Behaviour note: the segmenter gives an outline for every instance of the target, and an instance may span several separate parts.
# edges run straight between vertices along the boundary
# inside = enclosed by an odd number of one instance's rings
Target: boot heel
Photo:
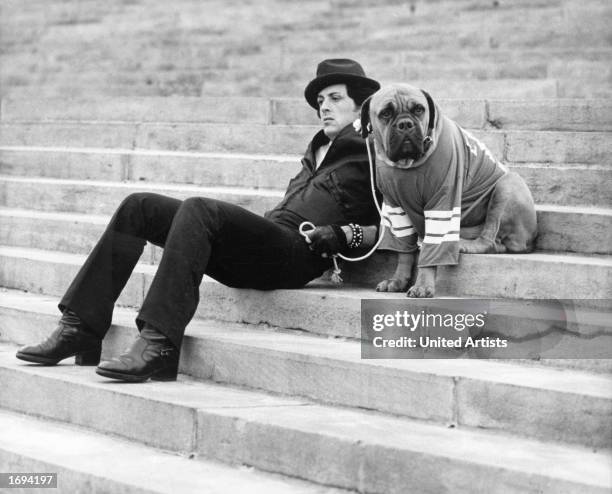
[[[154,374],[150,378],[151,380],[160,381],[176,381],[178,372],[178,364],[175,366],[167,367]]]
[[[80,352],[75,355],[75,364],[81,366],[96,366],[99,364],[101,355],[101,348],[85,352]]]

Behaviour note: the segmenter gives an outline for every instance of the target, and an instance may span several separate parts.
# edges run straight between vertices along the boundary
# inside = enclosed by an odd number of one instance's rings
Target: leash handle
[[[307,232],[314,230],[316,228],[315,225],[311,222],[305,221],[300,224],[299,228],[299,232],[304,238],[307,244],[311,244],[311,241],[307,234]]]
[[[304,238],[307,244],[311,244],[311,241],[307,234],[309,232],[315,229],[315,225],[311,222],[305,221],[300,224],[299,228],[299,232]],[[333,255],[332,259],[334,267],[333,271],[331,275],[331,281],[336,284],[342,283],[341,270],[338,264],[337,259],[337,255]]]

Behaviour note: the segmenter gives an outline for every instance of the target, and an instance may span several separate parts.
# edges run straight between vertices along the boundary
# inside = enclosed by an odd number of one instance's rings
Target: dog
[[[427,92],[406,84],[394,84],[382,88],[363,103],[360,120],[362,136],[373,140],[376,159],[376,183],[383,196],[383,221],[385,233],[380,249],[398,252],[397,268],[392,278],[381,281],[376,287],[376,291],[389,292],[407,291],[409,297],[435,297],[436,266],[458,264],[460,253],[525,253],[533,251],[537,234],[537,224],[534,200],[524,180],[496,160],[484,144],[443,114]],[[418,257],[418,270],[414,268]]]

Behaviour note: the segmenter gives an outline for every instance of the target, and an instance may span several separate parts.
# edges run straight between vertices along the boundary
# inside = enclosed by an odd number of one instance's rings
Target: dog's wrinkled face
[[[429,115],[427,99],[421,90],[405,84],[397,84],[384,87],[372,96],[370,103],[369,116],[378,153],[383,152],[390,161],[400,166],[408,160],[411,163],[420,159],[426,152],[424,141],[427,134]]]

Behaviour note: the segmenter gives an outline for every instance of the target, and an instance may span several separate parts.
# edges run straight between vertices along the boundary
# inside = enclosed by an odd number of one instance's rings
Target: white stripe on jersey
[[[401,207],[390,208],[387,204],[383,203],[382,213],[384,225],[390,228],[392,234],[396,237],[406,237],[415,234],[416,232],[408,216]]]
[[[425,219],[425,231],[426,235],[444,235],[448,233],[455,232],[459,232],[460,226],[460,217],[456,216],[451,217],[453,218],[445,219]]]
[[[458,231],[455,233],[449,233],[445,235],[441,236],[431,236],[426,234],[425,238],[423,240],[423,244],[440,244],[444,242],[457,242],[460,240]]]
[[[424,213],[425,218],[450,218],[453,216],[459,216],[460,218],[461,212],[461,207],[454,207],[453,210],[425,210]]]

